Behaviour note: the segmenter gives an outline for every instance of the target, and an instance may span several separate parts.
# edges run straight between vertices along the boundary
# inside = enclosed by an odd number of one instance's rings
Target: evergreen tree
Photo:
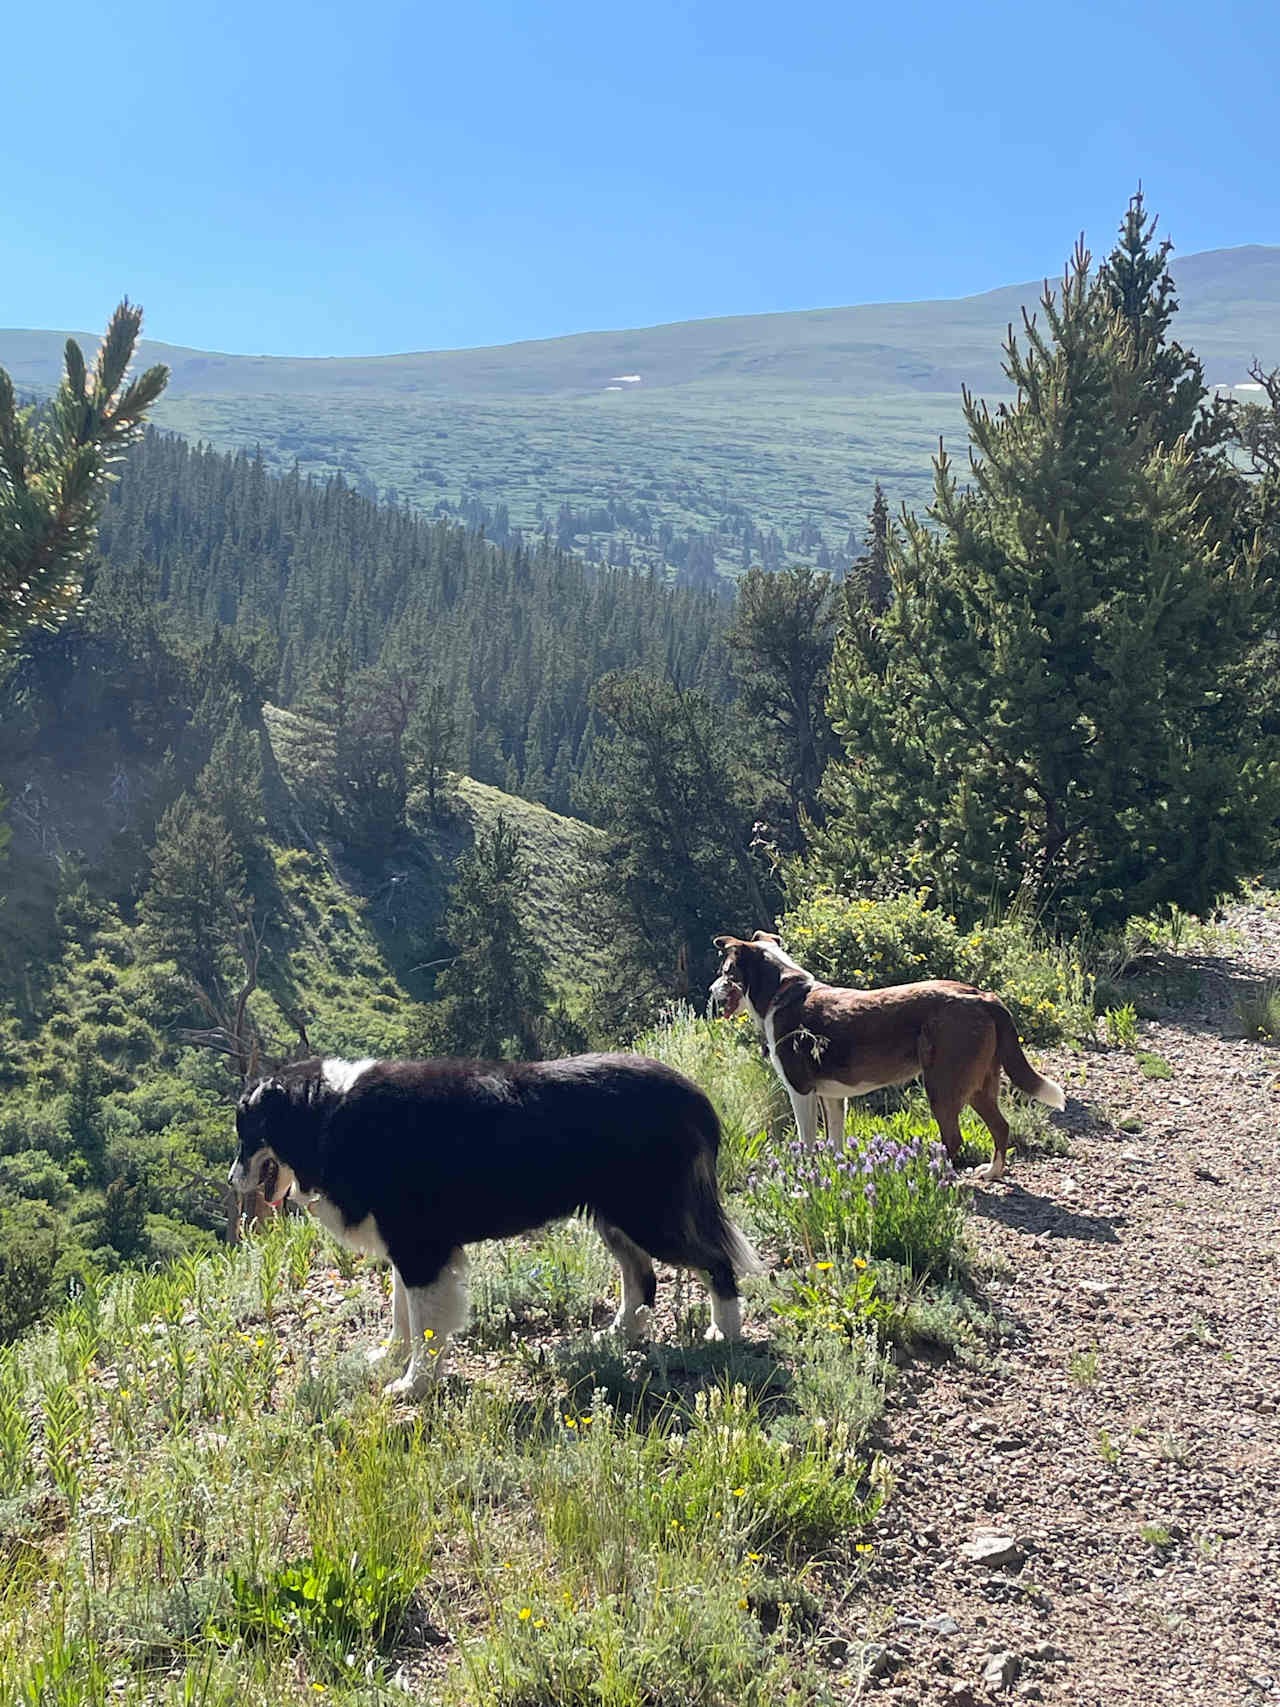
[[[68,1094],[67,1127],[76,1151],[84,1160],[92,1180],[101,1183],[105,1162],[106,1130],[103,1115],[103,1074],[91,1039],[82,1035],[76,1040],[75,1063]]]
[[[804,816],[814,813],[819,783],[833,744],[825,706],[834,633],[834,598],[830,576],[803,566],[768,573],[753,567],[739,582],[734,621],[727,637],[745,711],[759,720],[767,735],[773,771],[789,798],[792,841],[798,845]]]
[[[479,833],[472,849],[457,861],[443,929],[454,954],[436,982],[437,1001],[428,1011],[424,1041],[429,1053],[455,1054],[485,1059],[534,1058],[539,1054],[545,1017],[552,999],[544,959],[529,930],[524,903],[529,874],[520,832],[500,814],[491,831]]]
[[[446,771],[455,758],[459,734],[459,722],[448,700],[447,691],[442,683],[434,682],[427,693],[419,701],[408,731],[406,743],[411,770],[427,791],[429,814],[434,821],[440,817],[443,802],[442,787]]]
[[[974,487],[961,492],[944,454],[937,460],[932,528],[912,519],[890,549],[895,597],[881,620],[852,615],[837,648],[830,706],[847,758],[827,771],[828,827],[816,843],[813,871],[844,886],[886,875],[927,883],[971,915],[1018,898],[1058,923],[1106,925],[1172,902],[1199,913],[1263,859],[1280,799],[1280,755],[1258,726],[1258,642],[1276,616],[1275,592],[1254,542],[1227,544],[1205,510],[1206,468],[1183,435],[1167,444],[1153,423],[1180,418],[1185,357],[1166,373],[1165,406],[1158,406],[1163,344],[1136,341],[1131,318],[1115,313],[1107,279],[1091,282],[1088,254],[1078,248],[1058,297],[1046,290],[1043,328],[1025,315],[1023,341],[1011,334],[1005,353],[1018,400],[992,412],[965,393]]]
[[[733,730],[718,706],[651,676],[636,674],[606,677],[593,696],[597,713],[615,732],[597,744],[595,769],[579,798],[608,835],[593,899],[599,933],[610,946],[609,969],[598,1003],[608,1025],[620,1034],[651,1017],[655,1001],[676,995],[701,1000],[714,964],[713,935],[727,928],[753,929],[772,920],[778,897],[771,878],[758,863],[751,845],[765,790],[740,759]]]
[[[260,855],[266,826],[263,798],[263,771],[261,737],[258,731],[251,729],[236,714],[213,745],[209,760],[196,779],[194,790],[196,800],[225,826],[242,858]]]
[[[124,300],[113,315],[90,373],[75,339],[66,341],[64,380],[45,412],[18,410],[10,377],[0,368],[0,653],[13,647],[30,628],[55,626],[74,610],[81,594],[79,571],[93,544],[97,514],[109,469],[138,432],[147,410],[165,388],[169,370],[156,365],[125,385],[141,322],[141,310]]]
[[[152,876],[138,908],[150,950],[158,960],[173,959],[184,984],[197,998],[206,1013],[220,1015],[228,1009],[229,979],[239,969],[242,938],[251,920],[253,904],[243,860],[225,821],[185,793],[161,817],[151,857]]]
[[[878,480],[874,488],[873,504],[868,517],[868,534],[863,552],[856,557],[850,568],[846,597],[864,605],[875,614],[881,614],[888,605],[891,592],[889,545],[891,526],[887,500]]]

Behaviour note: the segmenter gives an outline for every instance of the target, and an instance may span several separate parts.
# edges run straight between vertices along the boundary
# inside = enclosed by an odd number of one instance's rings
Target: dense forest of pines
[[[735,597],[514,537],[375,503],[337,478],[319,484],[152,432],[138,442],[104,501],[93,437],[111,411],[88,402],[83,362],[45,413],[23,416],[0,389],[0,727],[0,860],[0,1128],[0,1336],[17,1331],[78,1274],[167,1255],[219,1233],[227,1099],[254,1050],[532,1052],[627,1040],[667,1001],[704,998],[714,932],[789,919],[813,964],[840,982],[956,972],[999,984],[1030,1034],[1080,997],[1078,958],[1043,946],[1161,909],[1205,910],[1272,857],[1280,805],[1280,719],[1276,705],[1280,503],[1280,381],[1260,366],[1261,402],[1243,409],[1212,397],[1193,353],[1178,346],[1168,257],[1137,197],[1102,268],[1081,253],[1005,352],[1019,400],[994,412],[965,398],[974,458],[966,481],[940,456],[929,515],[894,519],[878,493],[863,554],[834,574],[757,555],[746,532]],[[485,825],[461,813],[459,774],[587,822],[563,883],[580,952],[578,976],[552,976],[526,907],[541,862],[535,817]],[[441,904],[390,907],[386,896],[434,887]],[[997,918],[980,953],[957,929]],[[146,400],[135,398],[117,437],[134,434]]]
[[[266,697],[287,707],[320,690],[338,656],[351,671],[411,672],[424,698],[437,686],[457,727],[453,763],[468,774],[568,811],[572,778],[587,766],[593,739],[590,688],[609,670],[647,670],[721,699],[728,690],[727,663],[715,642],[725,623],[725,601],[619,568],[589,567],[551,543],[498,545],[458,522],[432,520],[361,497],[340,476],[319,485],[296,475],[273,479],[253,457],[224,455],[152,432],[134,452],[101,517],[98,565],[90,585],[96,610],[147,607],[177,631],[189,633],[221,627],[263,640]]]

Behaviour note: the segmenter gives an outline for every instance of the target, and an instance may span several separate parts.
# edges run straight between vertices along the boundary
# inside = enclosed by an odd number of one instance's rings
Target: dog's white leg
[[[655,1293],[656,1280],[652,1263],[647,1253],[617,1227],[597,1217],[597,1230],[619,1264],[621,1279],[621,1306],[609,1330],[596,1338],[604,1339],[610,1334],[620,1335],[627,1344],[634,1344],[648,1336]]]
[[[710,1295],[712,1321],[704,1336],[708,1341],[737,1340],[741,1337],[741,1306],[739,1297],[721,1297],[711,1290]]]
[[[401,1360],[408,1348],[410,1339],[407,1290],[398,1269],[392,1265],[392,1330],[390,1340],[372,1349],[368,1355],[370,1366],[379,1367]]]
[[[460,1247],[450,1253],[436,1281],[425,1287],[405,1287],[410,1361],[406,1373],[384,1389],[387,1394],[399,1398],[414,1398],[422,1395],[439,1375],[450,1339],[466,1322],[468,1310],[465,1254]]]
[[[843,1143],[845,1131],[846,1099],[837,1097],[822,1097],[821,1102],[825,1135],[828,1143],[838,1146]]]
[[[788,1087],[788,1092],[792,1106],[799,1140],[806,1150],[812,1149],[816,1141],[818,1117],[818,1098],[815,1092],[800,1093]]]
[[[620,1308],[611,1326],[613,1332],[621,1335],[628,1344],[634,1344],[646,1336],[650,1313],[647,1303],[643,1276],[633,1264],[626,1264],[621,1266],[621,1301]]]

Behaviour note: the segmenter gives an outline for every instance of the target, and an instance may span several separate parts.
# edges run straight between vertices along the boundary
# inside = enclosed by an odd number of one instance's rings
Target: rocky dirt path
[[[977,1194],[974,1234],[995,1275],[988,1291],[1009,1324],[995,1370],[915,1368],[888,1421],[896,1490],[881,1520],[869,1579],[849,1596],[850,1633],[863,1642],[863,1698],[963,1707],[999,1696],[1051,1703],[1256,1707],[1280,1701],[1280,1047],[1241,1039],[1233,1002],[1249,981],[1280,976],[1280,909],[1273,903],[1228,912],[1222,953],[1193,961],[1199,992],[1163,1020],[1140,1022],[1137,1050],[1157,1052],[1174,1070],[1166,1080],[1145,1077],[1134,1052],[1101,1046],[1044,1060],[1068,1088],[1069,1157],[1016,1158],[1009,1182]]]

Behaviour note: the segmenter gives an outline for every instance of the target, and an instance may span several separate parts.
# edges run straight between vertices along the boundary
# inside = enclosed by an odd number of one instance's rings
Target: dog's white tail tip
[[[1066,1099],[1063,1087],[1055,1081],[1042,1076],[1034,1093],[1036,1100],[1058,1111],[1065,1110]]]

